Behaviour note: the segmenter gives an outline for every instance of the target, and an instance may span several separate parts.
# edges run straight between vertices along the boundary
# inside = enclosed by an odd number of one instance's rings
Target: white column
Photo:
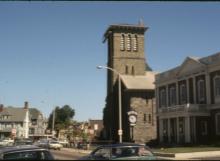
[[[197,99],[196,88],[197,90],[196,85],[196,77],[193,77],[193,94],[194,104],[197,104]]]
[[[179,143],[179,118],[177,116],[176,120],[177,124],[177,143]]]
[[[208,72],[207,71],[205,76],[206,80],[206,98],[207,104],[211,104],[211,97],[210,88],[211,90],[210,83],[210,76]]]
[[[28,109],[25,110],[26,112],[23,128],[24,130],[24,136],[25,138],[29,138],[29,110]]]
[[[186,143],[190,143],[191,139],[190,138],[190,117],[188,116],[186,117],[185,118],[185,141]]]
[[[177,106],[179,103],[179,93],[178,80],[176,83],[176,96]]]
[[[160,117],[159,119],[159,136],[160,142],[163,142],[163,121]]]

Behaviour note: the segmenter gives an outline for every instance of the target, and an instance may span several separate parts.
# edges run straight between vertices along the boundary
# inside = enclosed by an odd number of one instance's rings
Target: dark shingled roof
[[[21,108],[7,107],[2,109],[4,110],[1,112],[0,111],[0,116],[4,115],[8,115],[11,116],[7,119],[3,120],[0,121],[3,122],[23,122],[25,118],[26,113],[25,110],[27,109]]]

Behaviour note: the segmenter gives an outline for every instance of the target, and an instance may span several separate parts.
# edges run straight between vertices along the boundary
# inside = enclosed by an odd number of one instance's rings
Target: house
[[[88,129],[91,136],[92,134],[92,136],[91,140],[95,140],[99,138],[100,138],[102,133],[101,133],[103,129],[103,120],[96,120],[90,119],[88,123],[88,127],[89,127]]]
[[[176,144],[193,143],[208,143],[208,142],[220,139],[220,52],[203,58],[191,57],[187,57],[182,64],[174,68],[156,75],[155,81],[156,89],[156,99],[158,127],[158,135],[161,143],[172,143]]]
[[[47,119],[43,117],[43,115],[38,109],[34,108],[29,108],[29,121],[30,119],[29,128],[29,137],[34,139],[38,139],[44,137],[46,132],[45,129],[46,131],[47,125]]]
[[[0,105],[0,138],[10,137],[14,138],[15,137],[21,137],[28,138],[29,136],[29,117],[28,102],[25,102],[24,107],[19,108],[9,107],[5,107],[2,105]]]

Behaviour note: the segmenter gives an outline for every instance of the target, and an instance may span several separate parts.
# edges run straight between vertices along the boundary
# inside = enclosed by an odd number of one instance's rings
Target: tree
[[[75,110],[68,105],[64,105],[61,109],[58,105],[55,109],[55,122],[54,129],[58,131],[61,129],[68,128],[69,124],[70,125],[73,118],[75,114]],[[49,117],[48,122],[48,129],[52,129],[53,115],[53,111],[52,111]]]

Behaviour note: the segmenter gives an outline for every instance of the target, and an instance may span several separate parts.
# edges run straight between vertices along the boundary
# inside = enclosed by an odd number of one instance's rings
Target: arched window
[[[148,120],[150,124],[151,122],[151,118],[152,120],[151,115],[150,113],[148,116]]]
[[[137,51],[138,49],[138,38],[136,34],[133,39],[133,51]]]
[[[130,51],[131,49],[131,35],[129,34],[127,38],[127,50]]]
[[[220,96],[220,76],[216,76],[214,79],[214,88],[215,96]]]
[[[123,33],[121,36],[120,46],[120,50],[123,50],[121,51],[125,50],[125,35]]]
[[[200,104],[202,100],[203,102],[205,99],[205,84],[204,80],[199,80],[197,84],[198,90],[198,97]]]
[[[133,65],[132,68],[132,75],[135,75],[135,70]]]
[[[187,91],[185,83],[184,85],[183,83],[180,87],[180,100],[181,104],[183,104],[187,102]]]
[[[125,74],[128,74],[128,69],[129,71],[127,64],[125,67]]]

